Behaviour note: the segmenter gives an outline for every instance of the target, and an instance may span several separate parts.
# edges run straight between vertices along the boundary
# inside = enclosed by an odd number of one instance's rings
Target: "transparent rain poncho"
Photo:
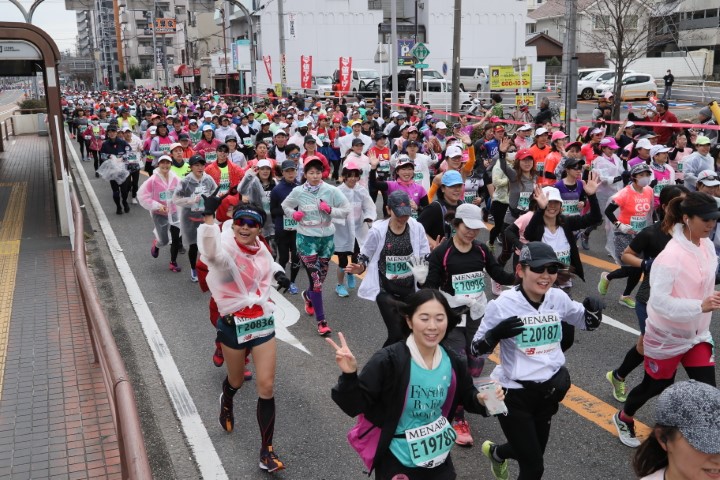
[[[337,187],[346,197],[350,206],[350,212],[345,219],[334,219],[335,226],[336,230],[334,235],[335,251],[340,252],[352,252],[354,249],[354,243],[356,239],[360,247],[364,244],[369,228],[368,224],[364,220],[366,219],[375,220],[377,216],[376,206],[369,195],[368,190],[358,184],[352,189],[343,184]]]
[[[217,187],[216,183],[209,175],[205,174],[198,180],[192,172],[185,176],[181,181],[176,188],[173,196],[172,201],[179,209],[180,227],[184,243],[190,245],[197,243],[197,227],[203,222],[204,202],[202,195],[210,196]]]
[[[208,266],[207,283],[221,315],[233,314],[256,304],[263,309],[263,316],[271,314],[274,310],[274,305],[269,299],[274,273],[284,270],[273,259],[266,246],[258,241],[253,249],[258,249],[254,254],[243,252],[237,244],[232,226],[233,221],[229,220],[224,223],[221,231],[219,225],[210,225],[202,224],[198,229],[198,248],[203,260]]]

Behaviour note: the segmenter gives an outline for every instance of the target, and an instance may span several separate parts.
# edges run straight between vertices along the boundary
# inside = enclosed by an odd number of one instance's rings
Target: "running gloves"
[[[482,340],[474,340],[471,345],[471,353],[476,356],[483,355],[492,352],[500,340],[514,337],[522,333],[524,326],[523,321],[518,316],[513,316],[501,322],[487,332]]]
[[[592,297],[586,297],[583,303],[585,310],[584,317],[586,329],[588,331],[593,331],[601,324],[602,318],[602,312],[604,305],[600,299]]]

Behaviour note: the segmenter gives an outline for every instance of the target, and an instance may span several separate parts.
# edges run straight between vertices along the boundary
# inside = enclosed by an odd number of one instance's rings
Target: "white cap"
[[[399,116],[399,112],[395,111],[391,113],[390,117],[393,118],[397,118],[395,117]]]
[[[634,122],[630,121],[629,120],[626,124],[625,128],[635,127],[633,126],[635,126]]]
[[[436,124],[436,129],[439,130],[443,129],[447,129],[447,127],[445,123],[441,121]]]
[[[196,119],[190,119],[188,123],[191,124],[196,124],[198,123]]]
[[[594,128],[590,133],[590,135],[603,134],[605,133],[605,130],[601,128]]]
[[[557,188],[548,186],[547,186],[542,189],[545,194],[548,198],[549,201],[557,201],[562,202],[562,198],[560,192]]]
[[[273,136],[284,135],[288,135],[282,128],[278,128],[280,129],[277,129]]]
[[[547,129],[540,127],[542,128],[538,128],[535,132],[535,135],[536,137],[541,135],[549,133]]]
[[[653,158],[658,154],[661,153],[666,153],[670,151],[670,148],[666,147],[662,145],[654,145],[650,150],[650,157]]]
[[[212,117],[212,113],[208,111],[206,111],[203,113],[203,117],[207,118],[211,118]]]
[[[637,149],[641,148],[649,150],[652,148],[652,144],[650,142],[647,138],[643,138],[639,140],[638,140],[635,146],[636,150]]]
[[[518,131],[529,131],[533,129],[533,126],[529,124],[525,124],[518,128]]]
[[[155,134],[157,130],[157,128],[156,126],[152,126],[148,128],[148,130],[151,134]]]
[[[446,157],[448,158],[452,158],[460,156],[462,156],[463,151],[460,147],[453,145],[452,145],[447,148],[446,153]]]
[[[266,159],[263,159],[258,161],[256,166],[257,166],[258,169],[263,167],[272,168],[272,165],[270,161]]]
[[[467,228],[476,229],[487,228],[482,219],[483,215],[482,208],[471,203],[463,203],[456,208],[455,215],[455,219],[461,219]]]
[[[212,126],[210,125],[204,125],[202,129],[203,132],[209,130],[213,130]]]
[[[177,143],[172,143],[170,146],[170,151],[174,150],[176,148],[182,148],[182,146],[181,144],[176,142]]]
[[[260,122],[262,126],[263,125],[270,124],[271,122],[266,118],[264,119]]]
[[[161,161],[166,160],[172,162],[172,158],[169,156],[165,154],[166,155],[161,155],[158,159],[158,164]]]

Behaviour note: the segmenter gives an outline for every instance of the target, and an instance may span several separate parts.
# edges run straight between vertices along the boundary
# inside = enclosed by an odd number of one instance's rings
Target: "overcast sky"
[[[32,23],[50,34],[57,44],[60,51],[67,49],[75,50],[77,31],[76,18],[75,11],[65,11],[65,0],[45,0],[35,11]],[[7,0],[0,0],[0,18],[3,21],[11,21],[24,22],[24,18],[16,6]],[[26,0],[18,0],[28,11],[33,1]]]

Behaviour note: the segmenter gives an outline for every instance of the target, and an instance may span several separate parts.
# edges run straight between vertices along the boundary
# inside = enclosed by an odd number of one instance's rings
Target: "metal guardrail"
[[[121,463],[122,478],[132,480],[152,480],[152,474],[148,459],[133,389],[107,319],[100,304],[97,291],[92,281],[86,261],[83,215],[76,193],[72,189],[71,200],[75,234],[74,266],[82,298],[92,345],[95,362],[100,364],[104,381],[108,394],[113,421],[116,429]]]

